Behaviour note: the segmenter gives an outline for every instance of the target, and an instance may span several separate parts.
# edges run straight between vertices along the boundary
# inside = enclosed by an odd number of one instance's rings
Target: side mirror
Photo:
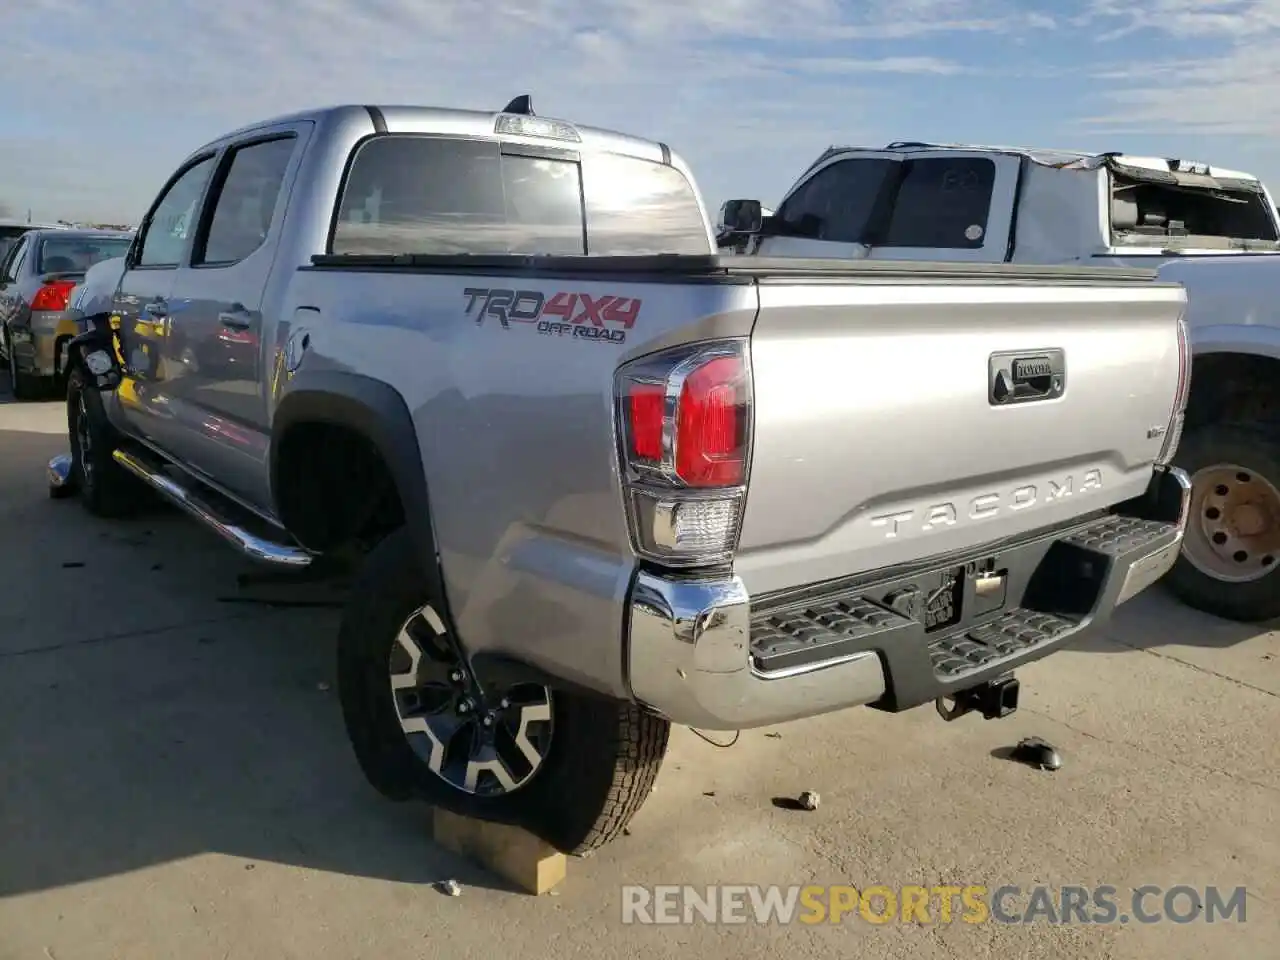
[[[720,235],[739,233],[756,233],[760,231],[763,223],[763,209],[759,200],[735,199],[727,201],[721,206],[719,230]]]

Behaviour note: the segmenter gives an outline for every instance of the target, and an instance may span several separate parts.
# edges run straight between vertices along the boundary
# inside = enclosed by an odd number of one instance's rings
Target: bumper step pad
[[[1085,526],[1003,549],[958,566],[955,562],[895,580],[846,589],[816,588],[803,597],[790,597],[758,610],[752,617],[750,646],[754,670],[766,676],[817,669],[860,654],[880,656],[889,690],[882,708],[902,710],[984,681],[1048,653],[1120,602],[1123,586],[1155,551],[1178,548],[1178,524],[1111,514]],[[961,600],[954,619],[936,623],[929,608],[898,605],[897,599],[906,594],[932,595],[949,571],[965,572],[965,581],[955,591]],[[973,592],[972,580],[998,574],[1007,586],[1000,608],[983,607]]]
[[[856,596],[766,616],[751,623],[751,649],[758,668],[772,672],[842,657],[850,648],[864,650],[879,643],[891,642],[895,633],[913,635],[919,631],[919,623],[864,598]]]
[[[996,621],[978,627],[958,636],[940,638],[929,644],[929,651],[935,676],[951,678],[982,669],[1056,639],[1080,626],[1078,622],[1031,610],[1017,608],[1007,612]]]

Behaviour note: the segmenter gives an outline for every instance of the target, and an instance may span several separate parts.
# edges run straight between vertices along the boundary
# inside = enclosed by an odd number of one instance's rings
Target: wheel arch
[[[1269,331],[1266,338],[1246,343],[1241,340],[1230,342],[1220,340],[1197,345],[1193,352],[1191,382],[1186,418],[1187,429],[1215,422],[1249,422],[1280,424],[1280,331]]]
[[[427,479],[413,418],[402,396],[391,386],[368,376],[342,371],[315,371],[298,374],[276,408],[272,421],[269,463],[271,493],[278,516],[287,523],[287,505],[281,504],[283,457],[291,431],[303,426],[325,426],[343,429],[362,438],[387,468],[413,541],[432,588],[447,615],[448,606],[432,520]]]

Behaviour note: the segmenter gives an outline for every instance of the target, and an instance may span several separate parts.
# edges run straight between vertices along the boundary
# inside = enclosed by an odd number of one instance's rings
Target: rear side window
[[[995,176],[995,165],[990,159],[977,157],[945,157],[906,161],[886,232],[878,242],[879,246],[960,249],[980,249],[984,243]]]
[[[249,256],[265,242],[272,222],[277,201],[295,145],[295,138],[291,136],[251,144],[233,149],[223,183],[218,190],[207,235],[193,258],[194,264],[232,264]]]
[[[709,254],[712,250],[701,205],[689,181],[674,167],[638,158],[606,153],[589,154],[584,161],[584,186],[588,232],[588,250],[592,255]]]
[[[780,207],[772,228],[780,234],[834,242],[862,242],[886,178],[897,166],[897,161],[878,159],[852,159],[837,162],[820,171],[799,187]]]
[[[580,255],[585,253],[580,166],[576,161],[503,153],[497,142],[408,135],[386,135],[369,140],[357,149],[341,196],[330,250],[337,254],[513,254]]]

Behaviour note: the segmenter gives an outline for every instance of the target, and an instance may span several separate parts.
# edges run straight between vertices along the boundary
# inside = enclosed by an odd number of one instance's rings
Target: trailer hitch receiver
[[[1018,710],[1019,681],[1010,674],[959,692],[952,698],[939,698],[935,703],[936,710],[944,721],[951,722],[971,712],[980,712],[985,719],[996,719],[1006,717]],[[948,699],[953,700],[950,707],[947,703]]]

